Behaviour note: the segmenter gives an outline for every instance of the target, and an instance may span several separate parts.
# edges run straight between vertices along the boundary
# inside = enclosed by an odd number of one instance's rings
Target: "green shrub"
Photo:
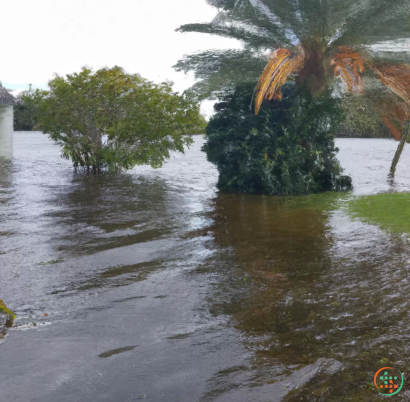
[[[310,193],[351,187],[351,181],[349,177],[341,175],[342,170],[335,156],[338,151],[334,144],[334,134],[344,116],[338,99],[334,98],[328,93],[313,98],[306,89],[296,90],[294,84],[286,84],[283,89],[283,100],[274,100],[263,104],[257,117],[249,108],[254,84],[239,86],[234,93],[225,97],[222,102],[215,105],[216,114],[211,118],[207,128],[207,141],[203,148],[207,155],[208,160],[217,166],[219,173],[218,188],[223,191],[275,194],[277,195]]]

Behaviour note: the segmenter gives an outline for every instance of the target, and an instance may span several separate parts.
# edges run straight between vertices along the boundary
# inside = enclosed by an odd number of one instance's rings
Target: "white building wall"
[[[13,106],[8,106],[0,105],[0,157],[4,157],[11,160],[13,153]]]

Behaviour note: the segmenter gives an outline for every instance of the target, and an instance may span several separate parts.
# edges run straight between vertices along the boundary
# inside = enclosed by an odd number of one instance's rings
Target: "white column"
[[[13,155],[13,106],[9,105],[0,105],[0,157],[11,159]]]

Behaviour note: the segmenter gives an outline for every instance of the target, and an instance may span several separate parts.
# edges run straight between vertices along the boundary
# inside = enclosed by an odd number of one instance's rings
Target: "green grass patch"
[[[278,197],[281,206],[286,209],[304,209],[304,208],[317,210],[324,211],[333,211],[338,209],[343,206],[350,197],[351,197],[349,192],[343,192],[330,191],[326,192],[320,193],[315,193],[307,195],[290,196],[286,196]]]
[[[365,222],[378,225],[384,230],[399,233],[410,233],[410,193],[385,193],[381,194],[360,197],[352,199],[348,204],[348,212],[353,216]]]

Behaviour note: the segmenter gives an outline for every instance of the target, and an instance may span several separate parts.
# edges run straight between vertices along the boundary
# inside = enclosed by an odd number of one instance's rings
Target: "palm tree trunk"
[[[405,121],[403,125],[403,130],[402,137],[399,144],[394,157],[392,163],[390,170],[390,174],[388,174],[392,177],[394,177],[395,172],[397,164],[399,160],[409,133],[410,127],[409,121]]]

